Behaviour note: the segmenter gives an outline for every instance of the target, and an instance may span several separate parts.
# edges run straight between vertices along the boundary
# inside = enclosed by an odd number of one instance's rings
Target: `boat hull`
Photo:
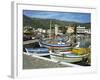
[[[82,61],[82,57],[64,57],[53,55],[51,53],[50,58],[53,60],[65,62],[72,62],[70,63],[74,62],[77,62]]]

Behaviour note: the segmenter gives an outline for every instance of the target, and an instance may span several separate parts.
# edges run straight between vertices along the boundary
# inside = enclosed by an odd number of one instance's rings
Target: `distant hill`
[[[32,24],[32,19],[24,15],[23,16],[23,26],[31,26]]]
[[[35,28],[41,28],[48,29],[50,25],[50,20],[52,21],[51,27],[52,26],[53,28],[55,24],[57,24],[62,27],[70,25],[75,26],[80,26],[78,25],[82,26],[85,26],[86,28],[90,28],[91,24],[90,26],[90,23],[81,23],[75,22],[63,21],[54,19],[47,19],[35,18],[31,18],[24,15],[23,16],[23,26],[31,26]]]

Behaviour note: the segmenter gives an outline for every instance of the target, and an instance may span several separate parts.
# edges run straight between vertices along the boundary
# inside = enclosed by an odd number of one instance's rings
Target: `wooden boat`
[[[88,54],[80,55],[75,54],[70,51],[68,52],[54,52],[50,51],[50,55],[51,59],[58,61],[67,62],[72,62],[70,63],[82,61],[83,58],[88,56]]]
[[[41,47],[39,48],[25,48],[25,49],[28,54],[41,56],[46,56],[50,55],[49,52],[48,48]]]

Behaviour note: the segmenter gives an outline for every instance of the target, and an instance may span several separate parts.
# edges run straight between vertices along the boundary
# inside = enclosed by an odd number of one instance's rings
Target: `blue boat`
[[[33,55],[44,56],[51,55],[49,53],[49,49],[47,48],[41,47],[39,48],[25,48],[26,52]]]
[[[40,44],[41,47],[54,48],[59,48],[63,49],[67,48],[65,49],[70,48],[71,48],[71,43],[64,41],[64,39],[59,39],[61,38],[57,39],[52,39],[54,40],[50,39],[40,40],[39,44]]]

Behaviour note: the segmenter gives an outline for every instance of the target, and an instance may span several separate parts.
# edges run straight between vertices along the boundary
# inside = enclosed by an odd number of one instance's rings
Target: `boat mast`
[[[49,38],[51,38],[51,19],[50,22],[50,31]]]

